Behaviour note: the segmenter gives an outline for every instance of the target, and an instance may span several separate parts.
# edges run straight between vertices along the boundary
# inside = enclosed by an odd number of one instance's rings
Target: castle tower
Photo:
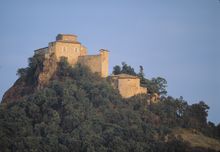
[[[83,46],[79,41],[78,43],[77,37],[76,35],[68,34],[58,34],[56,38],[56,41],[52,42],[49,43],[48,47],[43,48],[36,50],[35,49],[35,54],[40,54],[45,56],[45,58],[50,59],[52,55],[57,63],[61,61],[59,60],[63,57],[67,58],[68,63],[72,66],[73,66],[78,63],[86,66],[89,67],[92,72],[95,73],[99,74],[100,76],[104,78],[108,76],[108,57],[109,53],[106,49],[101,49],[99,54],[97,55],[87,55],[87,50],[85,46]],[[47,79],[48,81],[50,77],[51,76],[44,76],[48,74],[46,72],[46,74],[42,76],[42,80],[46,78],[45,83]],[[54,73],[54,70],[43,68],[47,70],[45,71],[51,71],[48,73]]]
[[[101,49],[100,51],[101,65],[101,77],[107,77],[108,75],[108,68],[109,58],[108,60],[109,56],[109,51],[104,49]]]
[[[77,36],[76,35],[68,34],[58,34],[56,37],[56,41],[70,42],[77,42]]]
[[[80,56],[87,55],[87,50],[81,43],[77,41],[77,37],[76,35],[68,34],[58,34],[55,42],[51,42],[49,45],[49,50],[53,50],[50,52],[54,52],[54,53],[56,57],[57,61],[60,61],[61,56],[62,57],[66,57],[69,63],[73,66],[77,63],[79,55]]]

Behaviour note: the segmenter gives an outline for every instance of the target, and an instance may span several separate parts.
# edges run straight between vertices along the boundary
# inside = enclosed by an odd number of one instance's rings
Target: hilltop
[[[140,81],[143,80],[143,77],[137,77],[134,72],[129,75],[129,73],[123,74],[118,73],[119,68],[113,73],[117,75],[108,75],[109,55],[109,51],[105,49],[100,49],[100,53],[95,55],[88,55],[87,48],[78,41],[76,35],[68,34],[58,34],[55,41],[49,42],[47,47],[45,47],[35,50],[34,56],[31,58],[29,58],[29,67],[19,69],[17,74],[21,76],[21,78],[17,80],[13,87],[12,87],[4,94],[2,102],[9,102],[14,100],[12,99],[18,99],[25,95],[34,91],[35,89],[44,88],[49,82],[57,72],[58,65],[62,60],[66,60],[66,61],[72,68],[78,64],[88,67],[92,73],[96,73],[98,75],[103,78],[108,78],[110,80],[113,87],[119,90],[119,92],[123,98],[129,98],[135,95],[140,94],[148,94],[150,93],[146,85],[145,87],[140,86]],[[159,96],[156,92],[151,96],[151,100],[155,102]]]
[[[14,102],[1,103],[0,108],[0,133],[1,137],[0,146],[2,151],[60,151],[127,151],[165,151],[216,151],[198,144],[194,147],[190,140],[186,140],[180,136],[176,136],[172,133],[175,128],[188,128],[200,131],[203,136],[208,136],[219,143],[219,125],[215,126],[212,122],[207,123],[207,113],[208,107],[203,101],[197,104],[189,105],[181,98],[176,99],[172,97],[161,96],[159,103],[149,105],[148,101],[149,97],[144,94],[135,96],[131,98],[122,98],[117,89],[114,89],[107,79],[103,79],[97,74],[91,72],[89,68],[79,65],[72,67],[64,59],[59,65],[56,73],[45,87],[37,90],[35,89]],[[121,67],[121,71],[131,74],[133,70],[130,66],[126,65]],[[21,75],[18,81],[30,81],[27,75]],[[153,80],[148,80],[152,85]]]
[[[220,142],[220,141],[206,136],[202,133],[197,130],[191,129],[190,129],[177,128],[172,130],[174,131],[170,134],[173,134],[175,136],[180,136],[183,140],[187,141],[192,145],[190,146],[197,147],[203,147],[211,149],[216,149],[214,150],[220,151],[220,146],[219,148]]]
[[[175,98],[171,96],[167,96],[167,81],[160,77],[147,79],[144,74],[144,69],[141,65],[138,73],[129,65],[124,62],[120,65],[116,65],[113,69],[112,74],[108,76],[108,51],[102,49],[98,55],[87,55],[87,49],[78,42],[75,35],[58,35],[56,41],[49,43],[48,47],[36,50],[34,56],[29,59],[28,67],[18,69],[17,74],[19,77],[15,83],[5,94],[0,105],[0,151],[7,152],[7,151],[38,152],[48,151],[55,152],[85,152],[90,151],[111,152],[115,151],[122,152],[144,151],[161,152],[215,152],[220,150],[220,124],[216,125],[207,121],[209,106],[203,101],[190,105],[185,101],[183,97]]]

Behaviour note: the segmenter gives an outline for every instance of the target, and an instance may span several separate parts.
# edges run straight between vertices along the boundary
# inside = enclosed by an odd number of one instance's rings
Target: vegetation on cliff
[[[43,63],[44,57],[41,56],[43,55],[35,54],[33,57],[29,58],[28,63],[29,63],[28,67],[24,68],[22,68],[18,69],[17,74],[18,76],[26,82],[26,84],[32,85],[36,85],[37,83],[38,77],[40,73],[43,69]]]
[[[66,60],[62,60],[58,68],[57,72],[50,81],[48,86],[24,96],[15,102],[1,103],[0,108],[0,151],[7,152],[11,151],[22,152],[38,151],[59,152],[72,152],[76,151],[87,152],[93,151],[108,152],[114,151],[123,152],[144,151],[161,152],[165,152],[216,151],[202,147],[192,147],[190,143],[183,140],[180,136],[176,136],[172,133],[175,128],[182,128],[195,130],[194,134],[201,132],[205,135],[219,140],[220,136],[220,125],[216,126],[210,122],[207,123],[207,116],[209,107],[202,101],[196,104],[190,105],[181,97],[176,99],[172,97],[163,96],[157,104],[148,105],[148,95],[141,95],[126,99],[122,99],[117,90],[113,89],[107,80],[101,78],[97,75],[90,72],[88,68],[78,65],[73,68],[69,66]],[[157,79],[148,80],[142,75],[142,84],[157,89],[152,89],[152,92],[157,91],[165,91],[165,81],[154,81]],[[24,72],[20,70],[20,74],[24,81],[29,81]]]

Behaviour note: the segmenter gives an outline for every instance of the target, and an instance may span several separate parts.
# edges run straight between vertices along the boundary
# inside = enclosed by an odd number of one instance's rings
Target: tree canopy
[[[215,126],[212,122],[207,123],[207,111],[209,108],[203,101],[196,104],[190,105],[182,98],[176,98],[163,96],[157,104],[147,105],[147,97],[143,96],[137,96],[127,99],[122,99],[117,90],[113,89],[111,85],[104,79],[93,73],[86,67],[79,65],[72,67],[63,59],[59,66],[56,74],[46,87],[31,94],[26,96],[22,99],[15,102],[5,104],[5,103],[0,104],[0,151],[9,152],[9,151],[24,152],[41,152],[45,151],[52,152],[90,152],[94,151],[99,152],[111,152],[115,151],[122,152],[142,151],[163,152],[182,151],[180,152],[201,151],[215,151],[202,148],[194,148],[180,138],[169,135],[173,128],[177,127],[184,128],[194,128],[199,130],[205,134],[216,138],[220,137],[219,125]],[[163,79],[151,80],[159,86],[156,90],[165,91],[161,89],[165,83]],[[124,64],[124,70],[117,67],[118,71],[129,72],[130,74],[134,72],[130,66]],[[165,137],[170,137],[168,138],[165,143]],[[20,74],[24,73],[20,70]]]

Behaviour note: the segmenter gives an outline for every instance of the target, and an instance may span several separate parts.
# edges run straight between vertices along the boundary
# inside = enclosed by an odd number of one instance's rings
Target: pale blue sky
[[[0,97],[17,79],[16,72],[18,68],[27,66],[27,61],[28,57],[32,56],[35,49],[47,46],[48,42],[53,41],[58,33],[69,33],[78,35],[78,39],[88,48],[90,54],[96,54],[101,47],[110,50],[110,70],[114,65],[119,64],[123,61],[133,66],[138,71],[139,64],[144,66],[145,74],[147,78],[160,76],[165,78],[168,82],[168,94],[176,97],[183,96],[190,104],[203,100],[210,106],[209,116],[209,120],[219,123],[220,121],[220,63],[220,4],[219,0],[118,0],[43,0],[34,1],[26,0],[13,1],[15,0],[1,0],[0,5],[0,73],[1,77],[0,82]]]

